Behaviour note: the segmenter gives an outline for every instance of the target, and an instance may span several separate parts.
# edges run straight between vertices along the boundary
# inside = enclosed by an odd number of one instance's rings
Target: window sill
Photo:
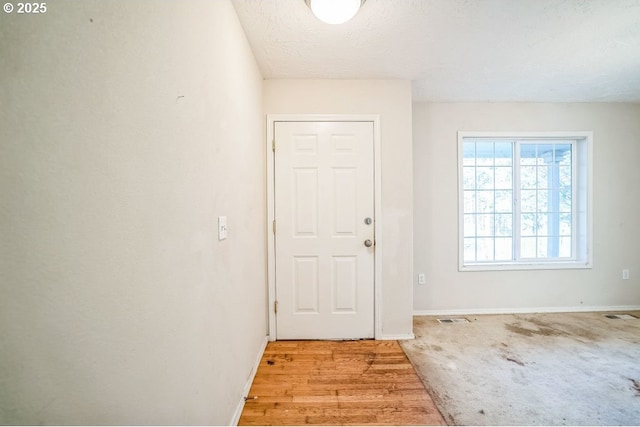
[[[482,271],[496,271],[529,270],[560,270],[583,269],[591,269],[593,264],[589,261],[580,260],[582,261],[569,261],[547,262],[520,262],[498,263],[470,263],[459,266],[459,272]]]

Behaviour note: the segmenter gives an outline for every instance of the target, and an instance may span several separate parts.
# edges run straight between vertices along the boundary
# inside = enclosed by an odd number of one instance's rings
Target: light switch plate
[[[219,216],[218,219],[218,238],[221,242],[221,240],[225,240],[227,237],[227,217],[225,216]]]

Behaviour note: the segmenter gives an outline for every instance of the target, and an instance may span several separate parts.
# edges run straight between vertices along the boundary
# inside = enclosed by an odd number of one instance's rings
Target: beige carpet
[[[640,319],[609,319],[602,313],[573,313],[565,314],[455,316],[468,318],[468,323],[440,324],[435,317],[414,317],[415,340],[400,342],[447,422],[453,425],[640,425]],[[640,318],[640,312],[630,313]]]

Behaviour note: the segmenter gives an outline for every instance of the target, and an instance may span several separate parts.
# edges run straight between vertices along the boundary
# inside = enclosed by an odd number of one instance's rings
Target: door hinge
[[[274,219],[272,223],[272,229],[274,235],[276,232],[276,222]]]
[[[275,149],[276,143],[274,138],[272,141],[272,151],[275,152]]]
[[[278,301],[274,301],[274,313],[276,313],[277,315],[278,309]]]

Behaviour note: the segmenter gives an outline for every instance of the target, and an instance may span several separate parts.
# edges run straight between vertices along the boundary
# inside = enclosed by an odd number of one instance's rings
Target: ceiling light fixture
[[[341,24],[353,18],[366,0],[305,0],[305,2],[310,8],[315,16],[322,21],[329,24]]]

